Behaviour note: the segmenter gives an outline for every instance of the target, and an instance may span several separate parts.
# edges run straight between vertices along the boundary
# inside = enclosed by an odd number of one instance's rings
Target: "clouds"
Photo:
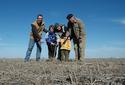
[[[90,47],[86,49],[87,56],[92,57],[99,57],[99,58],[103,57],[107,58],[108,57],[115,57],[116,58],[125,57],[125,53],[124,55],[125,49],[125,43],[124,45],[125,41],[118,41],[116,42],[114,41],[112,42],[103,43],[102,45],[99,45],[95,47]]]
[[[111,21],[119,24],[125,25],[125,18],[121,19],[117,19]]]
[[[125,19],[123,20],[121,20],[120,23],[125,25]]]

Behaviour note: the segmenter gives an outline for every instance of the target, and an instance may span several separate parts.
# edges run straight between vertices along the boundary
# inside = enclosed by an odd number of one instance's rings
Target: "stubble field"
[[[32,60],[29,62],[23,62],[23,60],[21,59],[0,59],[0,85],[125,85],[125,59],[86,59],[85,62],[78,63],[74,62],[62,63],[57,61],[55,62],[49,62],[42,60],[38,62],[34,61],[36,60]]]

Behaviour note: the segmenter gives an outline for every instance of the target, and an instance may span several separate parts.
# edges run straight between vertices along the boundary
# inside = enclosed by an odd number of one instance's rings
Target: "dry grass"
[[[43,61],[37,62],[33,61],[27,62],[26,63],[19,59],[19,60],[14,59],[14,60],[5,59],[1,59],[0,62],[0,85],[125,85],[125,59],[85,59],[87,60],[83,63],[76,63],[72,62],[66,63],[55,62],[55,63]]]

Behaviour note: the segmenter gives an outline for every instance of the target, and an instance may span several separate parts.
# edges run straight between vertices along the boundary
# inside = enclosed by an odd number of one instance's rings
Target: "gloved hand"
[[[52,41],[51,44],[51,45],[55,45]]]
[[[79,43],[83,42],[82,41],[82,39],[79,39]]]

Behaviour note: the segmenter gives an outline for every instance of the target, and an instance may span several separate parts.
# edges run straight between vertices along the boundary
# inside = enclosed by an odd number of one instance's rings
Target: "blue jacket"
[[[57,42],[57,38],[55,33],[53,32],[48,32],[46,40],[47,43],[51,44],[52,43],[56,44]]]

